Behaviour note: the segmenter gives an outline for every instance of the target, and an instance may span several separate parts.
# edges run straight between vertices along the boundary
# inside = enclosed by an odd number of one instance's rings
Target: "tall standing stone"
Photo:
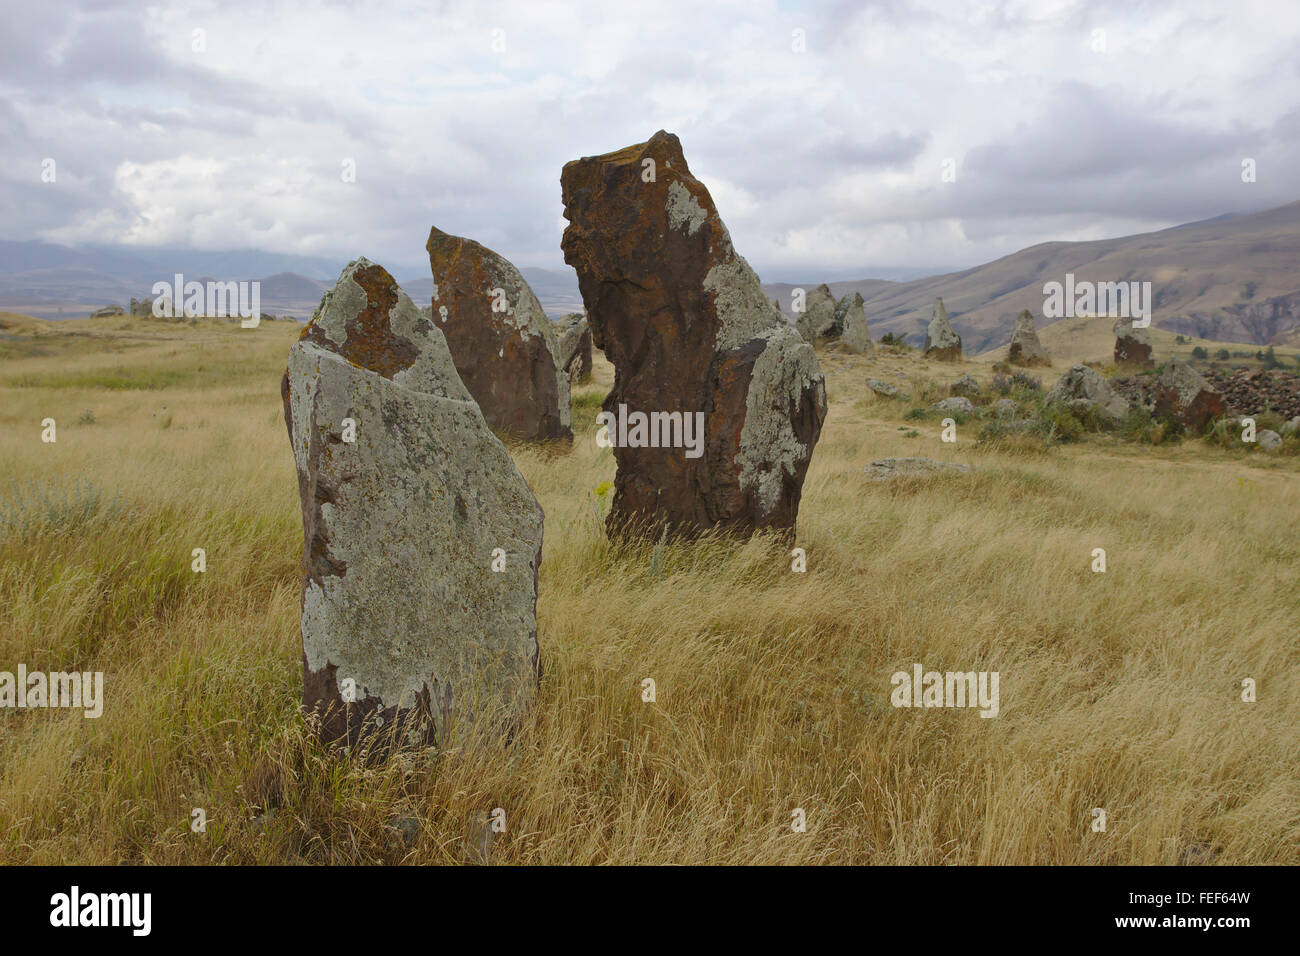
[[[607,523],[609,531],[657,531],[661,525],[687,535],[718,527],[747,533],[760,528],[791,529],[795,524],[805,474],[826,413],[825,385],[814,352],[791,325],[779,321],[753,270],[737,252],[705,186],[690,173],[677,137],[660,130],[648,142],[566,164],[560,180],[568,225],[563,238],[564,259],[576,269],[595,342],[615,366],[615,382],[603,408],[629,428],[610,428],[617,466],[613,507]],[[703,438],[697,454],[673,439],[668,423],[680,412],[683,423],[703,417]],[[639,414],[647,417],[650,429],[636,428]]]
[[[593,351],[591,331],[586,317],[581,313],[570,313],[558,322],[556,326],[559,362],[568,375],[571,385],[590,381],[593,364]]]
[[[863,298],[856,292],[847,297],[849,301],[841,317],[836,321],[841,329],[840,341],[849,352],[861,354],[875,354],[868,327]]]
[[[432,315],[446,338],[459,375],[493,429],[526,440],[571,439],[569,377],[559,360],[558,344],[552,324],[527,282],[509,261],[473,240],[452,236],[433,227],[427,244],[434,284]]]
[[[1132,318],[1122,318],[1115,323],[1114,330],[1116,337],[1113,354],[1114,364],[1139,369],[1154,369],[1153,349],[1150,335],[1146,328],[1134,328]]]
[[[835,332],[835,322],[837,303],[827,284],[822,284],[805,294],[803,312],[797,315],[796,325],[803,339],[811,344],[820,338],[832,336]]]
[[[960,337],[951,326],[942,298],[936,298],[931,320],[928,326],[923,351],[925,357],[937,361],[958,362],[962,361],[962,343]]]
[[[360,258],[347,266],[293,346],[282,385],[285,418],[297,468],[304,530],[301,628],[305,707],[321,712],[326,741],[446,741],[454,728],[513,721],[526,711],[536,694],[538,658],[536,601],[543,528],[543,510],[458,376],[441,330],[412,303],[383,268]]]
[[[1022,310],[1017,317],[1008,352],[1008,363],[1029,367],[1050,365],[1050,357],[1036,334],[1034,317],[1029,310]]]

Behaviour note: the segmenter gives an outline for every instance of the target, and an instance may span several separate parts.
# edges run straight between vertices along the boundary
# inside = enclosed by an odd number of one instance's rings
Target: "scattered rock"
[[[846,297],[848,304],[842,315],[837,309],[835,323],[840,332],[840,340],[847,350],[855,354],[875,354],[868,328],[867,318],[862,297],[858,292]]]
[[[874,460],[866,470],[870,481],[885,481],[895,478],[912,478],[940,473],[965,473],[973,470],[973,466],[967,464],[948,462],[941,462],[926,458],[893,458]]]
[[[110,305],[95,311],[90,314],[90,318],[96,318],[120,316],[125,314],[123,307],[119,305]]]
[[[949,386],[950,395],[957,396],[962,396],[970,398],[976,398],[982,394],[982,388],[977,380],[968,373]]]
[[[461,379],[492,429],[526,440],[571,440],[569,376],[558,360],[559,349],[553,326],[527,282],[510,262],[475,241],[447,234],[433,227],[427,245],[434,282],[433,317],[446,339]]]
[[[898,396],[900,391],[897,387],[873,378],[867,380],[867,387],[877,395],[889,398],[894,398]]]
[[[1259,447],[1264,450],[1273,450],[1279,447],[1282,443],[1282,437],[1279,433],[1266,429],[1258,432],[1256,437]]]
[[[1113,356],[1116,365],[1142,369],[1149,369],[1155,367],[1150,336],[1146,328],[1133,328],[1132,318],[1121,318],[1114,326],[1116,337]]]
[[[1022,310],[1017,317],[1008,352],[1008,363],[1030,367],[1051,365],[1050,357],[1037,336],[1034,317],[1029,310]]]
[[[561,366],[568,373],[571,384],[578,384],[590,381],[593,363],[592,338],[590,327],[585,316],[581,313],[571,313],[560,320],[557,326],[558,355]]]
[[[1279,369],[1249,371],[1243,368],[1228,374],[1215,368],[1203,373],[1212,386],[1223,395],[1225,406],[1234,414],[1255,415],[1271,410],[1287,419],[1300,418],[1300,375]]]
[[[1010,418],[1019,412],[1020,407],[1019,403],[1009,398],[1003,398],[994,403],[992,407],[999,418]]]
[[[1081,364],[1074,366],[1062,375],[1047,397],[1047,403],[1064,405],[1077,412],[1084,412],[1095,408],[1102,419],[1111,424],[1117,424],[1127,416],[1130,410],[1128,402],[1094,369]]]
[[[1281,434],[1284,436],[1294,435],[1300,432],[1300,416],[1296,416],[1285,423],[1281,427]]]
[[[291,349],[282,388],[285,418],[298,472],[304,531],[301,632],[303,642],[304,706],[321,713],[325,741],[400,740],[429,743],[487,713],[510,722],[529,708],[537,686],[536,598],[543,529],[543,511],[461,381],[438,324],[424,317],[383,268],[360,258],[347,266]],[[491,566],[504,555],[504,571]]]
[[[736,251],[706,187],[691,174],[676,136],[660,131],[645,143],[566,164],[561,176],[567,226],[562,243],[566,262],[576,269],[595,343],[616,368],[615,383],[603,406],[609,414],[682,414],[684,422],[703,420],[703,444],[689,457],[690,448],[615,446],[617,473],[608,529],[656,532],[660,525],[688,534],[719,527],[745,532],[764,527],[790,529],[795,525],[803,481],[826,414],[825,383],[814,352],[793,327],[777,320],[753,270]]]
[[[825,283],[806,293],[803,313],[797,316],[796,325],[800,334],[806,342],[811,344],[819,338],[833,336],[835,332],[835,320],[837,309],[837,301]]]
[[[962,361],[962,345],[960,337],[951,326],[945,306],[941,298],[936,298],[932,318],[927,329],[923,352],[925,358],[938,361],[957,362]]]
[[[933,405],[934,408],[941,411],[965,414],[973,414],[976,409],[969,399],[965,397],[951,397],[941,400]]]
[[[1169,416],[1198,432],[1202,430],[1208,420],[1226,414],[1223,398],[1199,372],[1185,362],[1172,357],[1156,378],[1154,389],[1153,414],[1157,417]]]

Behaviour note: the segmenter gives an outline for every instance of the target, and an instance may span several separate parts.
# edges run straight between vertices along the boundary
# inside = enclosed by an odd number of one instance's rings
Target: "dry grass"
[[[27,516],[0,536],[0,670],[104,670],[107,702],[99,720],[59,711],[0,710],[0,860],[11,863],[497,862],[506,863],[1178,863],[1192,855],[1222,863],[1300,863],[1300,679],[1296,460],[1234,455],[1199,441],[1155,448],[1096,441],[1028,455],[974,445],[974,423],[946,446],[929,420],[900,431],[899,404],[863,400],[865,377],[927,372],[911,357],[825,357],[833,406],[806,484],[797,543],[808,550],[808,573],[792,574],[788,553],[771,540],[615,548],[603,537],[595,488],[614,476],[610,451],[596,449],[588,427],[569,455],[512,449],[547,514],[539,612],[544,679],[538,705],[517,738],[472,752],[409,753],[372,769],[323,755],[299,717],[298,561],[301,549],[296,482],[280,410],[277,381],[295,328],[113,322],[67,322],[33,354],[10,352],[0,364],[0,495],[12,516],[27,484],[70,507]],[[1002,716],[982,720],[974,710],[891,708],[889,676],[918,662],[933,670],[998,670]],[[873,458],[915,455],[972,462],[978,472],[908,484],[868,484],[862,471]],[[493,836],[483,822],[494,807],[506,810],[507,832]],[[39,422],[57,419],[58,443],[41,444]],[[1107,549],[1108,573],[1090,572],[1092,548]],[[1258,681],[1258,703],[1240,701],[1241,678]],[[1091,808],[1107,809],[1107,832],[1090,832]],[[207,549],[207,573],[190,572],[194,547]],[[657,703],[641,703],[643,678],[656,680]],[[596,393],[608,387],[612,370],[598,358]],[[807,833],[790,831],[793,808],[806,810]],[[194,807],[206,811],[207,833],[190,831]]]

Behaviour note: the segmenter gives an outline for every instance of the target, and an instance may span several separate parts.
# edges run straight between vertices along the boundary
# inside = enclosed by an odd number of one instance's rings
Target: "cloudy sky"
[[[661,127],[679,135],[693,171],[710,189],[739,249],[768,281],[861,278],[893,268],[964,268],[1046,239],[1101,239],[1300,199],[1300,4],[1286,0],[1065,2],[726,2],[658,0],[654,3],[441,2],[39,2],[4,1],[0,37],[0,238],[275,251],[348,258],[363,254],[403,274],[428,266],[422,250],[430,225],[477,239],[522,265],[562,268],[559,172],[565,161],[642,141]],[[1256,163],[1257,182],[1241,182],[1245,158]],[[41,181],[45,160],[54,159],[55,182]]]

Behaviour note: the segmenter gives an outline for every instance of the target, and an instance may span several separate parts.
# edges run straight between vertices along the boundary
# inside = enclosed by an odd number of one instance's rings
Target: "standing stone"
[[[819,338],[828,337],[835,335],[836,316],[838,305],[828,286],[823,283],[805,294],[804,311],[796,317],[796,325],[803,339],[811,345]]]
[[[716,527],[747,533],[759,528],[793,529],[805,474],[826,413],[825,383],[813,350],[791,325],[778,321],[754,271],[736,251],[706,187],[690,173],[677,137],[660,130],[648,141],[612,153],[568,162],[561,173],[567,227],[563,240],[564,260],[576,269],[595,343],[615,366],[615,383],[604,404],[605,412],[629,428],[609,428],[617,465],[614,502],[606,525],[611,533],[668,530],[689,535]],[[703,445],[694,450],[671,438],[668,423],[676,412],[687,422],[703,417]],[[649,437],[640,418],[649,415]]]
[[[1017,317],[1008,352],[1008,363],[1027,367],[1050,366],[1050,357],[1041,343],[1036,333],[1034,317],[1029,310],[1022,310]]]
[[[1141,369],[1154,369],[1154,363],[1151,339],[1146,328],[1133,328],[1131,317],[1118,320],[1114,327],[1116,337],[1113,356],[1115,364]]]
[[[960,337],[951,326],[946,309],[941,298],[936,298],[932,317],[927,330],[923,352],[925,358],[939,361],[958,362],[962,361],[962,343]]]
[[[588,321],[583,313],[570,313],[557,323],[558,354],[560,363],[568,375],[571,385],[590,381],[593,363],[592,338]]]
[[[1063,374],[1046,398],[1046,402],[1067,407],[1073,411],[1082,414],[1094,409],[1101,420],[1112,425],[1120,423],[1130,412],[1129,402],[1113,388],[1108,381],[1093,369],[1079,363]]]
[[[552,324],[527,282],[510,262],[475,241],[446,234],[434,226],[427,242],[434,283],[432,306],[434,318],[446,338],[459,375],[493,430],[531,441],[571,440],[569,376],[559,361],[559,347]]]
[[[856,292],[848,296],[848,305],[837,322],[841,329],[840,340],[846,349],[851,353],[874,355],[874,349],[870,335],[862,296]]]
[[[459,377],[438,324],[424,317],[383,268],[360,258],[347,265],[291,349],[282,385],[285,418],[297,467],[304,531],[301,631],[303,644],[304,706],[322,714],[322,737],[328,741],[448,742],[454,728],[507,726],[528,709],[536,693],[538,658],[536,619],[537,574],[541,556],[543,512],[505,448],[495,437]]]
[[[1225,414],[1225,406],[1222,395],[1193,367],[1172,357],[1156,378],[1153,400],[1155,417],[1171,417],[1186,426],[1198,432],[1202,431],[1207,421]]]

